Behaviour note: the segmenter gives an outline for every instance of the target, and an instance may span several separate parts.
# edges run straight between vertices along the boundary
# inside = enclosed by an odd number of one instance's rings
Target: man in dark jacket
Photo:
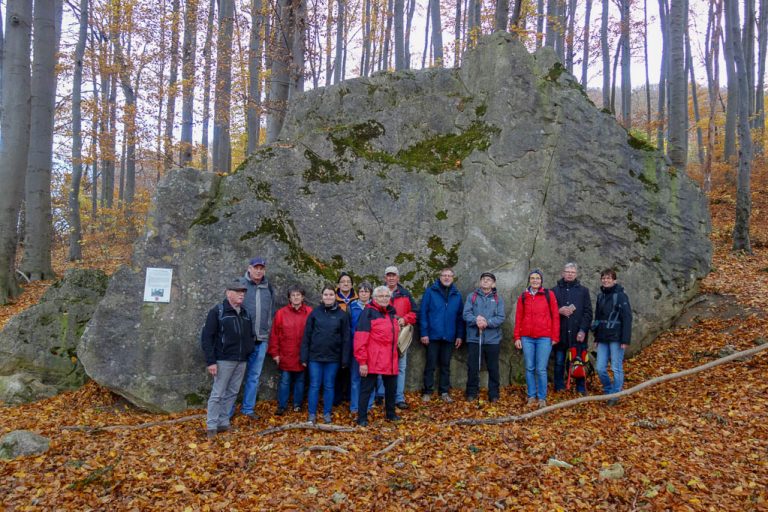
[[[450,365],[453,348],[459,348],[464,337],[463,302],[461,294],[453,283],[455,276],[454,271],[450,268],[445,268],[440,271],[440,276],[431,287],[426,290],[421,302],[419,319],[420,323],[421,343],[427,347],[427,357],[423,380],[424,384],[422,401],[428,402],[433,392],[435,371],[439,361],[440,373],[439,391],[441,399],[448,404],[453,401],[449,395],[450,383]]]
[[[210,440],[219,432],[227,431],[230,427],[230,411],[238,394],[244,375],[247,361],[254,348],[254,336],[251,318],[243,303],[247,287],[242,280],[236,279],[227,285],[225,300],[209,310],[201,335],[201,346],[206,359],[207,371],[214,379],[213,385],[207,406],[207,436]]]
[[[559,306],[560,324],[560,343],[553,346],[553,354],[555,359],[554,370],[554,383],[555,391],[565,390],[565,380],[567,369],[565,364],[568,352],[573,348],[580,352],[586,350],[587,341],[586,336],[591,324],[593,315],[589,291],[586,287],[582,286],[578,278],[578,268],[575,262],[565,263],[562,271],[561,278],[553,290]],[[586,393],[585,378],[580,378],[575,381],[578,392],[582,394]]]
[[[624,352],[631,341],[632,317],[631,307],[627,296],[622,286],[617,283],[617,276],[615,271],[611,269],[606,269],[601,272],[601,290],[597,298],[595,309],[595,319],[593,325],[597,347],[597,372],[606,394],[616,393],[622,391],[624,378],[623,365]],[[607,366],[609,362],[613,373],[613,382],[607,370]],[[619,400],[615,398],[608,401],[608,405],[615,405]]]

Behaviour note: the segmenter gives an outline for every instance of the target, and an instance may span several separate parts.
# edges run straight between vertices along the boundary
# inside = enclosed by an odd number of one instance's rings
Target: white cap
[[[400,275],[399,274],[399,272],[396,266],[387,266],[385,270],[385,275],[390,274]]]

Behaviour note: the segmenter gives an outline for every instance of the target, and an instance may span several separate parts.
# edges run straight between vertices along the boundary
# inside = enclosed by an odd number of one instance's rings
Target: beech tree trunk
[[[566,68],[569,73],[573,74],[574,66],[574,55],[575,33],[575,23],[577,0],[568,0],[567,15],[567,29],[565,41],[565,60]]]
[[[703,172],[704,181],[703,186],[704,192],[708,193],[711,189],[711,182],[712,164],[714,157],[716,137],[716,118],[718,99],[720,95],[719,78],[719,49],[721,34],[722,0],[716,0],[710,3],[707,29],[705,40],[705,68],[707,73],[709,108],[709,114],[707,126],[707,148]]]
[[[632,124],[632,115],[631,96],[632,92],[631,77],[631,62],[630,31],[631,23],[629,6],[630,0],[621,0],[620,4],[621,10],[621,28],[622,34],[621,43],[622,47],[621,56],[621,101],[622,119],[624,127],[630,131]]]
[[[32,68],[31,87],[30,137],[25,192],[26,217],[24,252],[21,268],[30,280],[46,280],[55,277],[51,262],[52,226],[51,192],[54,116],[56,93],[56,65],[62,19],[62,0],[35,0],[33,26],[35,35],[33,42],[34,59]]]
[[[307,24],[306,15],[306,4],[305,0],[291,0],[291,13],[290,17],[292,21],[290,33],[292,42],[291,49],[290,80],[289,91],[289,99],[298,93],[304,90],[305,57],[306,39],[306,28]]]
[[[78,39],[75,50],[73,72],[72,99],[72,179],[68,198],[69,220],[69,248],[68,257],[70,261],[82,260],[82,232],[79,194],[83,172],[82,151],[82,95],[83,63],[87,34],[88,24],[89,4],[88,0],[80,0],[80,13]]]
[[[404,40],[404,50],[405,69],[410,69],[411,65],[410,60],[411,60],[410,41],[410,37],[413,18],[416,7],[416,0],[409,0],[406,15],[406,22]],[[461,0],[457,0],[459,3]]]
[[[726,42],[729,38],[738,85],[738,127],[739,143],[736,212],[733,234],[732,250],[752,253],[750,237],[751,197],[750,188],[752,153],[752,143],[749,119],[749,107],[748,74],[744,57],[739,26],[739,9],[738,0],[724,0],[726,31]]]
[[[431,40],[433,51],[433,64],[438,67],[443,67],[444,63],[442,32],[442,26],[440,8],[440,2],[437,0],[431,3],[432,36]]]
[[[212,37],[214,25],[214,17],[216,0],[210,0],[207,19],[207,25],[205,39],[203,49],[203,107],[201,123],[202,130],[201,139],[201,168],[208,171],[209,139],[210,105],[211,78],[212,66]]]
[[[496,0],[495,4],[494,21],[494,31],[506,31],[508,27],[509,13],[509,0]]]
[[[696,128],[698,160],[700,165],[704,165],[704,158],[703,135],[700,122],[700,115],[698,99],[698,95],[692,56],[690,38],[690,31],[687,26],[685,34],[686,56],[686,66],[690,79],[690,85],[693,109],[694,117],[694,124]],[[686,128],[688,123],[686,119]]]
[[[219,12],[215,87],[213,141],[213,171],[219,173],[229,173],[231,169],[230,116],[231,100],[231,72],[234,7],[233,0],[219,0]]]
[[[723,45],[724,60],[726,69],[727,85],[726,116],[726,120],[724,128],[724,144],[723,155],[724,161],[728,162],[736,155],[736,130],[738,114],[739,90],[736,72],[732,37],[728,34],[729,30],[726,20],[726,24]],[[727,5],[724,4],[724,11],[727,11]]]
[[[648,31],[647,8],[647,0],[644,0],[643,9],[643,38],[644,60],[645,82],[646,110],[646,136],[648,141],[650,142],[652,137],[651,116],[651,97],[649,73],[648,44]]]
[[[544,45],[555,49],[558,37],[558,32],[559,28],[558,24],[559,12],[559,0],[547,0],[546,23],[546,31]]]
[[[608,42],[609,0],[602,0],[601,30],[600,33],[603,79],[603,108],[612,112],[612,108],[610,96],[611,83],[610,62],[610,52]]]
[[[768,42],[768,0],[760,0],[760,6],[758,24],[758,42],[757,81],[755,101],[754,117],[759,133],[755,147],[756,152],[761,155],[764,151],[765,137],[765,86],[766,64],[766,57]]]
[[[249,58],[248,65],[249,71],[248,94],[249,100],[247,114],[247,135],[248,139],[247,154],[253,153],[259,145],[259,140],[261,121],[261,89],[262,51],[263,44],[261,38],[261,32],[263,24],[262,4],[261,0],[251,0],[251,26],[249,42]]]
[[[669,60],[669,34],[668,9],[666,0],[659,0],[660,27],[662,36],[662,51],[659,80],[658,92],[657,115],[657,147],[662,153],[666,153],[665,146],[665,124],[666,100]]]
[[[333,69],[334,73],[334,85],[343,80],[343,69],[344,53],[346,52],[345,43],[346,5],[346,0],[337,0],[336,38],[336,44]],[[402,17],[401,19],[401,38],[402,36]]]
[[[395,66],[395,70],[401,70],[406,68],[404,32],[404,8],[405,10],[404,0],[394,0],[394,28]]]
[[[687,91],[684,38],[687,18],[687,0],[671,0],[669,15],[669,97],[670,103],[668,141],[668,154],[672,164],[680,170],[685,171],[687,164]]]
[[[0,142],[0,231],[0,304],[5,304],[19,293],[15,275],[15,263],[19,209],[23,192],[28,155],[30,114],[30,46],[32,15],[32,4],[27,0],[8,0],[6,5],[5,50],[2,76],[5,84],[2,98],[3,112]]]
[[[270,112],[267,127],[267,143],[277,140],[284,121],[289,95],[289,89],[290,75],[289,68],[291,44],[292,39],[291,0],[280,0],[278,6],[278,14],[275,27],[275,45],[271,69],[269,103]]]
[[[193,130],[195,83],[195,68],[197,29],[198,0],[186,0],[184,20],[184,33],[182,49],[182,123],[179,156],[179,163],[182,168],[191,164],[193,155]]]
[[[586,9],[585,16],[583,36],[584,41],[583,46],[582,64],[581,83],[582,87],[586,90],[588,77],[588,72],[590,49],[590,23],[592,4],[592,0],[586,0],[585,9]]]

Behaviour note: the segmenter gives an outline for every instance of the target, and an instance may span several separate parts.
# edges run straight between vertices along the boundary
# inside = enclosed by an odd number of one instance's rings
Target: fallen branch
[[[75,431],[83,431],[89,433],[96,433],[104,431],[131,430],[136,430],[158,426],[176,424],[206,417],[206,414],[197,414],[173,419],[156,421],[133,425],[114,425],[97,427],[85,426],[65,426],[61,427],[62,430]]]
[[[646,388],[665,382],[695,374],[732,361],[751,356],[768,349],[768,343],[753,348],[734,353],[703,365],[648,380],[633,387],[614,394],[586,396],[558,403],[521,415],[479,419],[457,419],[448,423],[454,425],[495,425],[528,420],[557,410],[572,407],[581,403],[606,401],[620,398],[634,394]]]
[[[397,446],[403,442],[403,438],[398,438],[381,450],[372,453],[370,457],[377,457],[385,454],[392,450]]]
[[[349,454],[348,450],[337,446],[329,445],[314,445],[304,448],[300,449],[299,452],[310,451],[330,451],[345,454]]]
[[[262,436],[290,430],[316,430],[330,432],[354,432],[357,428],[330,424],[315,424],[307,422],[303,423],[292,423],[270,428],[257,432],[257,435]]]

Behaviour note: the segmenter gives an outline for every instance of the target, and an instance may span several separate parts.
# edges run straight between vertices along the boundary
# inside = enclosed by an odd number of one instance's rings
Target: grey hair
[[[574,262],[568,262],[563,266],[563,270],[567,269],[568,268],[572,268],[577,271],[578,271],[578,265]]]
[[[373,291],[373,296],[375,297],[379,295],[386,294],[386,295],[391,297],[391,292],[387,286],[377,286]]]

